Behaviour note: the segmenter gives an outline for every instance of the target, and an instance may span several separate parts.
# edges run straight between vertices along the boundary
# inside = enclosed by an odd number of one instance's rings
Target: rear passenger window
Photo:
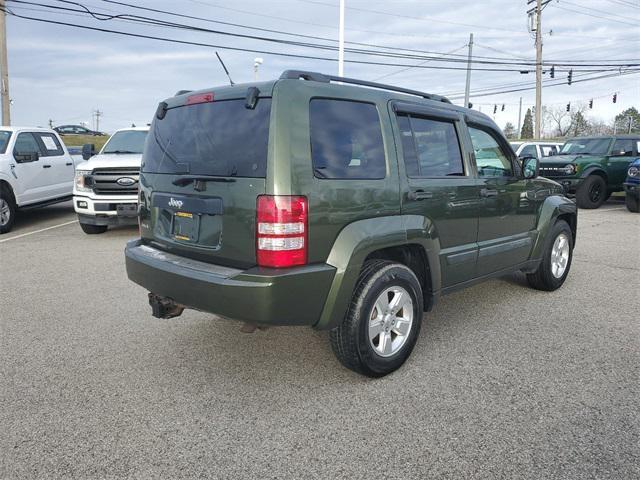
[[[34,133],[34,136],[38,139],[41,144],[41,149],[44,153],[43,152],[43,156],[60,156],[64,154],[62,147],[59,142],[56,136],[52,134],[48,133]]]
[[[380,120],[375,104],[329,99],[312,99],[309,103],[311,151],[314,175],[319,178],[344,179],[381,179],[385,177],[386,167],[384,148]]]
[[[478,173],[479,177],[508,177],[513,176],[513,168],[509,157],[504,151],[494,136],[486,131],[477,128],[469,127],[469,132],[471,137],[474,150]]]
[[[398,116],[401,133],[405,166],[408,177],[433,177],[464,176],[464,171],[462,157],[454,124],[450,121],[430,119],[406,116]]]

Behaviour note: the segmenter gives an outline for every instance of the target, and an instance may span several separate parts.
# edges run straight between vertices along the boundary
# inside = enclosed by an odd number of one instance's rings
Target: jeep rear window
[[[314,174],[317,178],[346,179],[381,179],[385,177],[386,171],[385,155],[380,120],[375,104],[329,99],[312,99],[309,104],[311,152]]]
[[[181,106],[168,109],[163,119],[154,118],[145,146],[142,171],[150,173],[209,175],[214,176],[265,177],[271,104],[271,98],[261,98],[253,109],[245,108],[245,98],[236,100],[217,101]]]

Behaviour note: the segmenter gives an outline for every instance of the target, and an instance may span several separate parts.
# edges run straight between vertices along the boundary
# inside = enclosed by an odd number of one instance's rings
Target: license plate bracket
[[[137,204],[116,204],[116,210],[117,216],[124,217],[133,217],[137,216],[138,212],[137,208]]]
[[[199,222],[199,215],[187,212],[182,212],[178,211],[173,214],[171,229],[171,234],[175,240],[186,242],[198,242]]]

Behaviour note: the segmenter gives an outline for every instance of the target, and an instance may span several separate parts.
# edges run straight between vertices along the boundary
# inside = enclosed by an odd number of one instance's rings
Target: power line
[[[618,74],[610,74],[587,78],[578,80],[574,80],[574,83],[577,83],[590,81],[613,77],[630,75],[640,73],[640,70],[636,70]],[[472,95],[476,97],[492,96],[507,93],[511,93],[523,91],[532,90],[536,88],[535,86],[531,87],[527,87],[508,90],[498,91]],[[566,84],[563,81],[562,83],[548,84],[547,87],[557,86]],[[452,100],[457,100],[463,97],[461,96],[449,96],[448,98]]]
[[[552,4],[551,7],[563,10],[588,16],[595,18],[606,20],[623,24],[632,26],[637,27],[637,25],[632,23],[614,19],[604,17],[599,15],[595,15],[590,13],[578,10],[568,8],[560,5]]]
[[[616,17],[621,19],[625,21],[625,24],[628,19],[628,17],[621,16],[616,14],[601,10],[581,5],[571,2],[567,0],[561,0],[561,4],[566,4],[571,6],[605,15],[608,17]]]
[[[372,80],[372,81],[376,82],[384,78],[398,74],[409,70],[416,67],[423,65],[432,60],[426,60],[426,61],[419,64],[414,67],[415,66],[408,67],[383,75]],[[467,47],[467,45],[463,45],[463,46],[446,53],[447,54],[451,54]]]
[[[61,10],[87,14],[99,21],[107,21],[117,19],[127,19],[147,25],[159,25],[174,28],[268,42],[287,45],[333,51],[337,50],[336,46],[296,41],[210,29],[183,24],[165,21],[150,17],[126,14],[111,15],[93,11],[81,3],[65,0],[58,1],[80,7],[80,10],[67,7],[56,6],[23,0],[8,0],[16,3],[42,6],[56,10]],[[464,63],[465,59],[457,58],[443,58],[448,54],[438,52],[440,57],[379,51],[364,49],[349,48],[345,51],[354,54],[393,58],[422,60],[423,62],[430,61],[456,63]],[[583,67],[627,67],[640,66],[640,64],[624,63],[582,63],[578,65],[571,63],[555,63],[559,67],[581,67],[579,71],[607,71],[602,69],[588,70]],[[476,60],[473,62],[483,65],[533,66],[530,62],[522,61],[506,61]],[[466,69],[453,67],[381,63],[385,65],[419,68],[458,70]],[[521,71],[521,69],[495,68],[473,68],[473,70],[484,71]],[[284,56],[297,56],[304,59],[304,56],[259,50],[253,50],[243,49],[243,51],[252,51]],[[351,63],[359,63],[380,64],[380,62],[366,62],[355,60],[350,60]],[[19,16],[22,18],[39,21],[44,21],[35,17]],[[123,2],[112,2],[112,0],[104,0],[113,3],[123,4]],[[70,26],[87,27],[73,24],[66,24]],[[216,45],[217,48],[232,48]],[[324,57],[315,57],[315,59],[327,59]]]

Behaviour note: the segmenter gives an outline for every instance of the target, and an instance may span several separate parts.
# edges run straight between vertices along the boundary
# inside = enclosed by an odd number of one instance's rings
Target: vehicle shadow
[[[75,214],[71,200],[68,201],[44,207],[24,210],[21,209],[17,211],[14,224],[10,234],[15,234],[24,233],[25,231],[48,227],[64,221],[71,221],[75,219]]]

